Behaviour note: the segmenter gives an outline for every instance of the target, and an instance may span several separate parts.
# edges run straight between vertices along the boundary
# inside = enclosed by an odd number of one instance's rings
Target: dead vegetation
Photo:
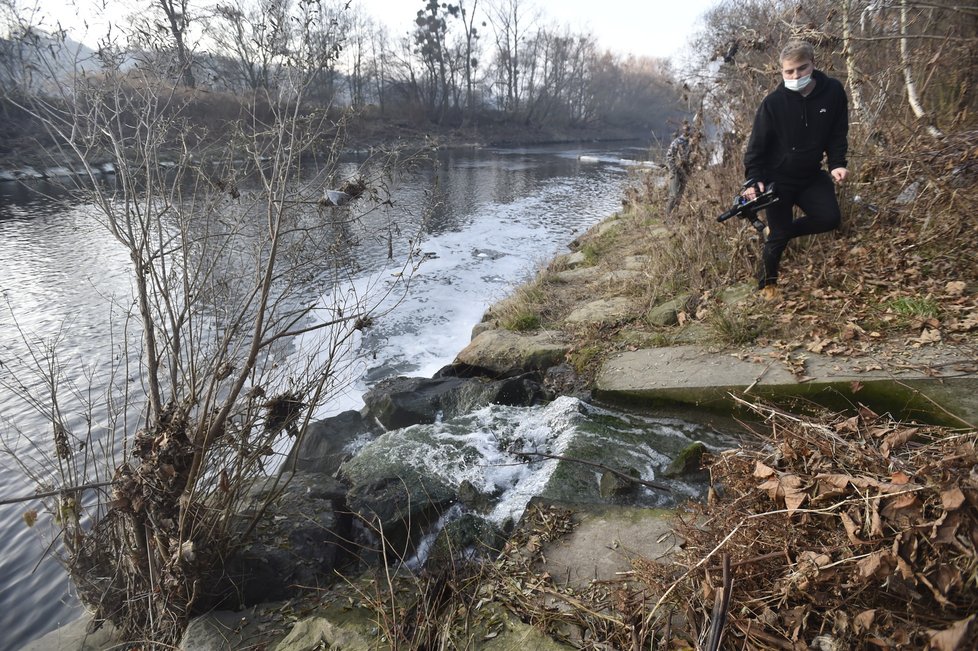
[[[556,639],[580,649],[938,649],[944,651],[972,648],[978,643],[978,503],[978,433],[897,421],[862,408],[855,415],[823,414],[816,418],[801,417],[761,403],[744,403],[764,421],[753,426],[757,447],[735,449],[706,460],[714,487],[708,504],[691,504],[677,516],[676,530],[686,543],[667,561],[634,560],[632,572],[575,590],[540,569],[546,547],[573,529],[572,512],[553,506],[532,506],[496,560],[455,572],[442,570],[418,578],[407,603],[398,609],[397,626],[385,639],[401,641],[393,648],[428,648],[418,640],[486,643],[499,633],[490,604],[503,605],[513,614]]]
[[[737,450],[721,455],[709,464],[717,493],[708,505],[693,506],[678,530],[687,542],[673,567],[644,562],[638,573],[660,590],[671,589],[670,601],[692,623],[718,617],[713,604],[726,602],[726,648],[779,649],[910,648],[963,649],[976,646],[978,630],[971,627],[978,604],[978,487],[973,470],[978,461],[976,433],[901,423],[860,408],[858,415],[811,420],[757,404],[750,406],[766,420],[764,429],[755,431],[764,445],[756,450]],[[728,563],[733,581],[723,588],[723,564]]]

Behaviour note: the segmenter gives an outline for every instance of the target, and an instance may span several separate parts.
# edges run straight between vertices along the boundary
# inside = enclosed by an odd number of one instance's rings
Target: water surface
[[[420,167],[398,177],[386,218],[423,235],[417,244],[426,256],[405,297],[359,339],[353,347],[347,388],[333,396],[323,415],[361,406],[361,393],[378,380],[395,375],[427,376],[452,361],[489,305],[503,297],[588,227],[618,209],[630,172],[616,161],[643,157],[642,148],[610,147],[551,147],[442,151],[434,165]],[[56,348],[59,362],[67,371],[61,391],[78,399],[98,401],[108,389],[123,330],[119,315],[130,309],[132,293],[127,254],[107,233],[95,207],[51,185],[18,186],[0,183],[0,361],[29,359],[30,351]],[[43,515],[32,530],[24,524],[23,513],[40,505],[29,503],[0,507],[0,649],[14,649],[76,617],[79,612],[61,568],[45,551],[52,525]],[[10,392],[0,392],[0,431],[5,441],[42,480],[54,481],[39,459],[51,453],[51,429],[43,402],[33,407]],[[387,282],[388,251],[384,239],[361,238],[350,257],[349,282],[352,286]],[[11,457],[0,458],[0,496],[29,494],[34,488]],[[13,381],[36,391],[45,388],[42,376],[20,373]],[[329,298],[336,287],[322,287],[320,279],[309,279],[308,296]],[[68,415],[73,427],[87,427],[80,413]],[[136,376],[124,379],[138,389]]]

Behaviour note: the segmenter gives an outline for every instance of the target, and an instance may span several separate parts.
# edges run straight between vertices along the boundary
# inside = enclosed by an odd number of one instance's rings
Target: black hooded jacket
[[[745,156],[745,178],[763,181],[803,181],[812,177],[821,169],[823,155],[827,155],[829,170],[847,166],[848,102],[842,83],[815,69],[813,76],[815,87],[807,96],[785,88],[783,82],[763,100],[756,114]]]

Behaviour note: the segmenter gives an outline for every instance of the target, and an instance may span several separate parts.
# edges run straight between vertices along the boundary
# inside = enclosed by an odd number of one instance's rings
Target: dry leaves
[[[723,549],[736,565],[730,613],[729,648],[823,648],[827,639],[838,648],[936,649],[961,651],[978,647],[978,626],[973,626],[978,604],[978,474],[971,471],[978,466],[978,434],[896,422],[864,409],[858,415],[819,421],[752,404],[769,426],[761,436],[767,439],[760,451],[741,450],[721,456],[710,467],[714,482],[726,489],[703,514],[710,526],[691,525],[679,531],[688,543],[681,553],[681,563],[690,568],[735,530]],[[713,601],[691,587],[686,594],[693,611],[709,614]]]

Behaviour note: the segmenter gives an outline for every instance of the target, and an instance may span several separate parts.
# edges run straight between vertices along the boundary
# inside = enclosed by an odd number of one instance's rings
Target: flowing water
[[[587,228],[619,208],[623,190],[632,177],[621,160],[643,158],[644,149],[615,146],[569,148],[565,146],[516,149],[459,150],[440,153],[436,164],[400,175],[391,195],[403,227],[421,230],[420,247],[426,259],[412,280],[407,296],[355,343],[346,391],[334,396],[323,415],[361,406],[361,393],[382,378],[398,375],[428,376],[449,362],[469,340],[471,329],[489,305],[500,299]],[[63,392],[97,396],[105,392],[119,343],[110,305],[128,306],[132,293],[126,252],[108,236],[94,208],[71,194],[38,182],[28,187],[0,182],[0,374],[8,369],[3,360],[24,359],[30,352],[56,347],[59,362],[73,374]],[[23,514],[38,504],[0,505],[0,649],[13,649],[76,617],[79,612],[61,568],[46,552],[53,525],[42,515],[33,529],[25,525]],[[0,432],[6,445],[16,449],[29,466],[51,447],[50,427],[43,403],[32,407],[12,392],[0,392]],[[520,510],[512,506],[546,477],[546,465],[521,470],[505,463],[496,474],[472,478],[506,492],[496,519]],[[531,417],[521,411],[497,409],[474,414],[467,430],[484,431],[475,426],[490,420],[549,423],[550,430],[571,407],[561,403]],[[364,242],[355,253],[358,265],[349,282],[354,285],[376,279],[387,263],[387,247]],[[0,499],[27,494],[34,488],[11,457],[0,457]],[[41,377],[20,375],[15,382],[35,391],[44,385]],[[499,454],[489,447],[481,466],[489,466]],[[468,437],[469,444],[480,450],[488,443]],[[648,427],[675,427],[655,422]],[[317,286],[309,291],[329,295]],[[81,416],[69,415],[81,427]]]

